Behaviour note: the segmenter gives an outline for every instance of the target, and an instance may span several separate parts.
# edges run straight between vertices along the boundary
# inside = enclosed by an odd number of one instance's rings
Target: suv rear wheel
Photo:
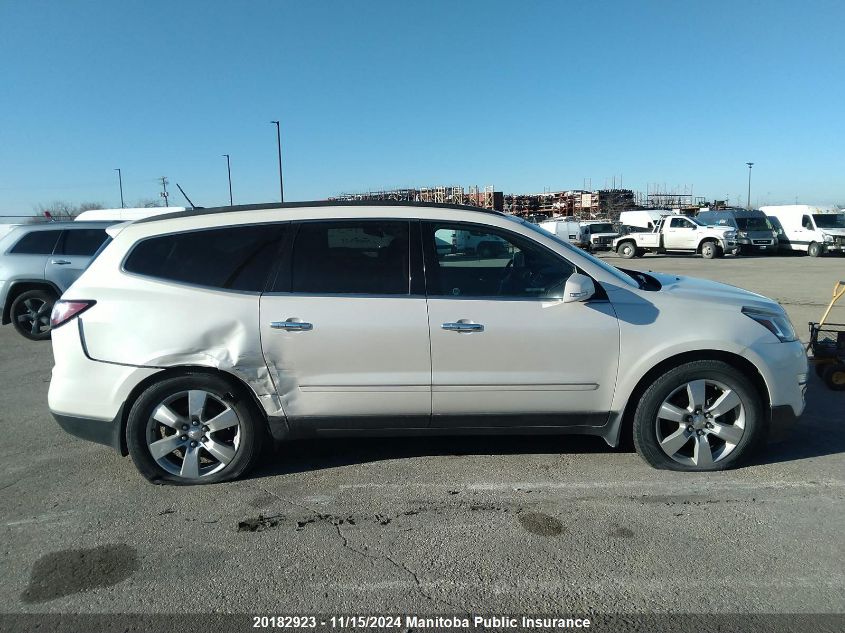
[[[193,374],[164,380],[147,388],[133,405],[127,423],[127,442],[130,454],[138,470],[150,481],[156,483],[194,484],[213,483],[234,479],[244,474],[259,461],[265,435],[265,429],[252,403],[221,377],[207,374]]]
[[[711,471],[731,468],[752,454],[764,436],[765,429],[761,401],[756,389],[738,370],[721,361],[696,361],[673,368],[653,383],[642,396],[634,417],[634,442],[638,453],[651,465],[658,468],[683,471]]]
[[[56,298],[54,294],[46,290],[30,290],[17,295],[10,307],[10,318],[16,330],[23,336],[31,340],[44,340],[50,338],[50,317]]]

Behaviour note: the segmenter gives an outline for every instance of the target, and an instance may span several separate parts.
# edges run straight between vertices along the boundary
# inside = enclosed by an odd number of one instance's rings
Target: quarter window
[[[566,280],[576,269],[572,264],[528,239],[512,233],[472,225],[427,223],[424,234],[429,246],[429,253],[434,252],[435,264],[426,269],[428,294],[434,296],[451,296],[457,298],[490,297],[535,298],[561,298]]]
[[[409,226],[407,221],[333,221],[329,222],[303,222],[299,228],[293,248],[291,268],[291,290],[296,293],[408,295],[410,286],[409,253]]]
[[[64,231],[63,241],[59,251],[61,254],[71,256],[89,256],[93,255],[107,238],[107,232],[103,229],[75,229]]]
[[[219,228],[166,235],[147,239],[137,244],[126,260],[124,267],[126,271],[173,281],[217,288],[245,291],[262,291],[273,263],[281,234],[285,225],[246,225],[233,227]]]
[[[47,255],[52,254],[57,241],[61,233],[59,230],[46,230],[42,231],[32,231],[23,236],[9,252],[19,254],[32,254]]]

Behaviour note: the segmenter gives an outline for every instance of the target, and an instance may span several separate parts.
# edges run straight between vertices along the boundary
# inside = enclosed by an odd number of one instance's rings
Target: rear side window
[[[57,241],[61,233],[59,230],[47,230],[43,231],[32,231],[23,236],[9,252],[19,254],[38,254],[45,255],[52,254]]]
[[[217,288],[245,291],[262,291],[275,258],[279,240],[286,225],[254,225],[209,229],[149,238],[137,244],[125,261],[124,269],[128,272],[184,283]]]
[[[107,238],[107,234],[105,229],[75,229],[64,231],[62,243],[58,252],[61,254],[71,256],[92,256],[99,248]]]
[[[291,290],[296,293],[408,295],[410,287],[409,246],[409,225],[407,221],[333,221],[329,222],[305,222],[300,226],[293,248],[291,268]]]

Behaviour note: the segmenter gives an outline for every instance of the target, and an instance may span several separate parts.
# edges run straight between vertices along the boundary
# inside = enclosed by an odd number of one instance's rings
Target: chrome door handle
[[[273,329],[280,329],[290,331],[306,331],[314,329],[311,323],[288,319],[284,321],[275,321],[270,323],[270,327]]]
[[[479,332],[484,330],[484,325],[462,320],[457,322],[449,322],[441,324],[441,328],[445,330],[461,332]]]
[[[52,259],[50,263],[56,265],[67,265],[72,263],[68,260],[60,259]]]

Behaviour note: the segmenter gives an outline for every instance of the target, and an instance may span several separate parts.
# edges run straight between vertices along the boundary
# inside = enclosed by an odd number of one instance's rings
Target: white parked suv
[[[240,476],[256,463],[265,442],[296,437],[478,433],[584,433],[600,436],[613,447],[631,431],[638,452],[652,466],[680,470],[717,470],[735,465],[763,442],[772,427],[788,424],[803,412],[807,361],[784,310],[773,300],[723,284],[677,276],[626,272],[612,267],[534,225],[509,216],[466,207],[393,203],[307,203],[206,209],[151,218],[110,228],[113,239],[56,305],[52,317],[55,362],[49,392],[49,407],[64,430],[130,454],[142,475],[155,482],[215,482]],[[508,244],[498,253],[446,252],[436,246],[459,230],[469,230]]]

